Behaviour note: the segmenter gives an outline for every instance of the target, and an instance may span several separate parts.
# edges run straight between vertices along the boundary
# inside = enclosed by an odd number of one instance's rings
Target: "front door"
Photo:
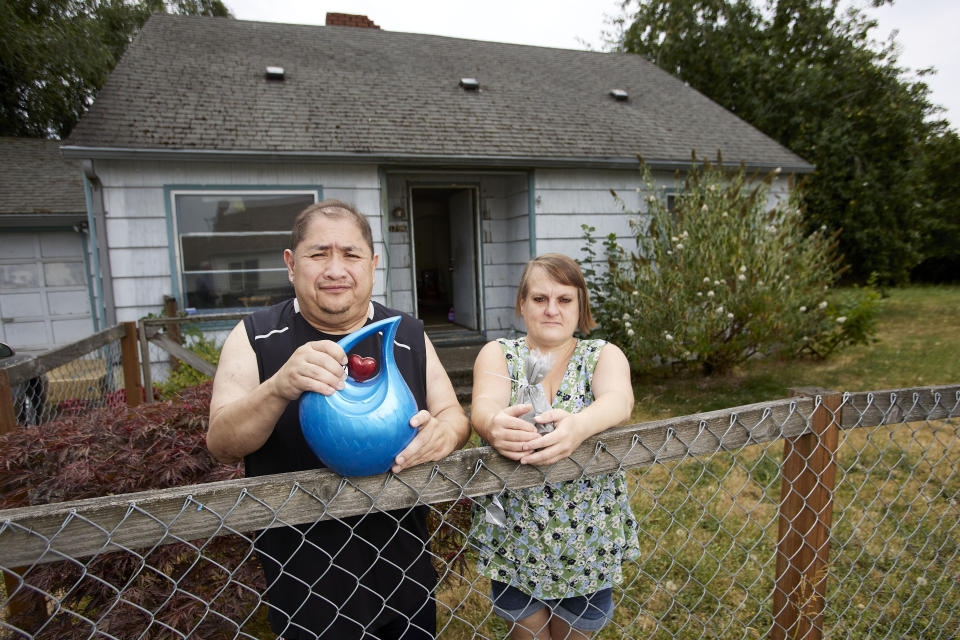
[[[475,187],[451,186],[428,186],[411,188],[411,203],[414,243],[414,259],[418,315],[429,329],[459,329],[479,330],[478,277],[476,240],[477,208],[477,191]]]

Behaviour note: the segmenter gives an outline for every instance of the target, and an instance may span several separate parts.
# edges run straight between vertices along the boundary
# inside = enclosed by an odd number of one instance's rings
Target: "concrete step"
[[[425,326],[425,331],[433,344],[437,347],[451,347],[477,345],[483,345],[486,341],[480,332],[470,329],[450,324],[445,325],[429,325]]]
[[[457,395],[457,398],[461,405],[465,406],[469,406],[471,402],[472,386],[468,385],[462,386],[456,386],[455,391]]]
[[[477,355],[482,347],[482,343],[452,346],[435,346],[437,354],[453,385],[460,403],[468,409],[471,400],[473,377],[473,365]]]
[[[469,345],[449,346],[435,345],[436,352],[448,375],[455,386],[471,386],[473,365],[476,357],[483,345],[478,343]]]

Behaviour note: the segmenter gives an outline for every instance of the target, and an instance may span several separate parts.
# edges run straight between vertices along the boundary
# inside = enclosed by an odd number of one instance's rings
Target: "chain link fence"
[[[625,469],[630,505],[640,528],[640,557],[623,564],[624,580],[613,589],[614,616],[598,638],[957,638],[960,634],[960,386],[844,394],[813,390],[794,398],[612,429],[588,440],[569,458],[545,468],[517,465],[485,447],[460,450],[439,463],[378,476],[345,479],[324,469],[0,511],[0,563],[7,587],[0,597],[0,636],[15,638],[275,638],[265,620],[271,616],[286,637],[311,637],[299,612],[282,611],[268,597],[277,581],[298,572],[282,558],[264,578],[263,536],[282,530],[308,551],[313,523],[333,523],[347,541],[359,535],[365,519],[377,518],[380,543],[367,549],[376,562],[393,562],[387,549],[404,531],[399,522],[417,509],[428,512],[425,544],[439,582],[423,586],[436,603],[436,636],[446,638],[503,638],[511,628],[492,612],[488,580],[477,573],[477,541],[470,536],[471,505],[482,496]],[[319,573],[317,585],[301,584],[304,593],[332,579],[346,599],[363,589],[365,570],[352,574]],[[394,561],[399,584],[413,569]],[[344,637],[361,637],[367,621],[357,620],[356,633]]]
[[[121,344],[128,339],[128,349],[136,347],[135,338],[129,338],[125,325],[117,325],[81,340],[32,357],[13,356],[0,364],[0,434],[16,426],[37,425],[69,415],[74,415],[93,408],[126,403],[126,392],[124,375],[124,355]]]

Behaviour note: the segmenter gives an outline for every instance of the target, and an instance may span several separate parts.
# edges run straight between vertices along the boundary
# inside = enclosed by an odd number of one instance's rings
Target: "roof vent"
[[[629,95],[627,91],[622,89],[612,89],[609,94],[617,101],[626,101],[629,99]]]
[[[283,67],[277,66],[267,66],[265,74],[266,79],[271,80],[277,80],[282,81],[285,77],[285,72]]]
[[[459,84],[460,87],[467,91],[478,91],[479,87],[479,83],[477,79],[473,78],[465,77],[460,79]]]

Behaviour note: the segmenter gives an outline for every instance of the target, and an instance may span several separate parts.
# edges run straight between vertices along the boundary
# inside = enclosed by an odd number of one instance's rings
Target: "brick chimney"
[[[326,26],[345,26],[365,28],[380,29],[380,27],[364,15],[360,15],[328,12],[326,15]]]

